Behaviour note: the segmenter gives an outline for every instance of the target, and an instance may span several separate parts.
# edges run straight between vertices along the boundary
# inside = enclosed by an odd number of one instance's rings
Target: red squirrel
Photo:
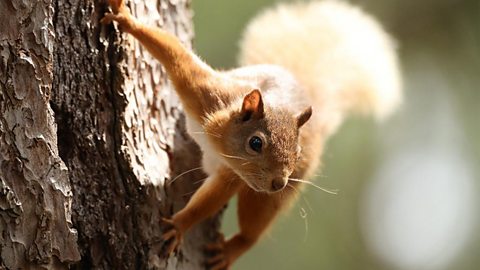
[[[357,8],[341,2],[329,1],[305,3],[283,4],[262,13],[249,24],[241,42],[240,60],[242,67],[228,71],[215,70],[182,45],[176,37],[163,30],[142,24],[131,15],[123,0],[108,0],[113,12],[105,14],[102,23],[118,22],[121,30],[134,36],[154,56],[163,64],[185,109],[188,133],[201,147],[203,155],[202,167],[209,176],[183,209],[165,221],[171,226],[163,235],[168,254],[176,249],[186,231],[194,225],[218,212],[232,196],[238,194],[238,219],[240,231],[228,239],[206,246],[214,254],[206,262],[210,269],[227,269],[240,256],[253,246],[281,211],[290,205],[302,183],[311,178],[319,163],[325,141],[337,128],[349,111],[371,112],[380,118],[390,113],[401,100],[401,83],[395,49],[392,41],[375,20]]]

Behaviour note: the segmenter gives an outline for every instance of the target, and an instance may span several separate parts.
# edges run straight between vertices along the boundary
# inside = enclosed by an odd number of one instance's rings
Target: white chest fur
[[[204,171],[209,175],[213,175],[219,168],[223,163],[221,158],[216,152],[213,148],[210,142],[201,125],[195,120],[187,116],[186,117],[186,121],[187,131],[189,134],[200,147],[203,155],[202,158],[202,166]]]

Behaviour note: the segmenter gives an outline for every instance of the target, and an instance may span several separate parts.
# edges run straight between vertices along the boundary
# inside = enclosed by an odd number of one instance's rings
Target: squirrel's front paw
[[[183,237],[182,233],[171,219],[162,218],[162,222],[165,226],[165,231],[162,235],[162,240],[164,241],[164,245],[163,249],[166,256],[168,256],[177,249],[181,242]]]
[[[103,18],[99,21],[103,24],[109,24],[113,21],[117,21],[121,30],[122,31],[131,33],[135,27],[136,23],[135,19],[132,16],[122,0],[109,0],[109,3],[112,9],[113,13],[107,12],[105,13]]]
[[[103,24],[109,24],[113,21],[117,22],[122,32],[132,33],[134,30],[136,25],[135,20],[130,14],[125,14],[121,13],[115,14],[108,12],[104,14],[104,17],[99,21]]]
[[[225,270],[230,269],[231,262],[229,254],[225,244],[225,240],[223,234],[220,234],[219,241],[205,245],[205,251],[209,257],[206,261],[206,265],[207,269],[212,270]]]

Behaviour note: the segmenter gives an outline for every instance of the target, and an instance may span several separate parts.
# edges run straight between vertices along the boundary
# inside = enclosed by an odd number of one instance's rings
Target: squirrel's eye
[[[249,145],[251,149],[258,153],[260,153],[262,148],[262,141],[259,137],[255,136],[252,136],[249,141]]]

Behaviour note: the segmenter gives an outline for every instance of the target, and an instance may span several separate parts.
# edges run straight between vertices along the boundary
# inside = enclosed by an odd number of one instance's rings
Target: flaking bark
[[[167,260],[161,254],[161,236],[160,218],[171,214],[183,206],[204,177],[200,169],[177,179],[172,185],[165,184],[180,173],[199,166],[200,153],[198,148],[185,133],[183,114],[177,98],[160,64],[137,43],[111,26],[100,25],[99,20],[107,9],[104,1],[60,0],[32,2],[28,1],[0,0],[0,268],[15,269],[35,268],[58,269],[70,268],[125,269],[199,269],[203,262],[202,245],[216,237],[219,220],[213,219],[197,227],[186,236],[180,252]],[[148,24],[157,25],[174,33],[186,44],[190,45],[193,34],[188,0],[129,2],[133,14]]]

